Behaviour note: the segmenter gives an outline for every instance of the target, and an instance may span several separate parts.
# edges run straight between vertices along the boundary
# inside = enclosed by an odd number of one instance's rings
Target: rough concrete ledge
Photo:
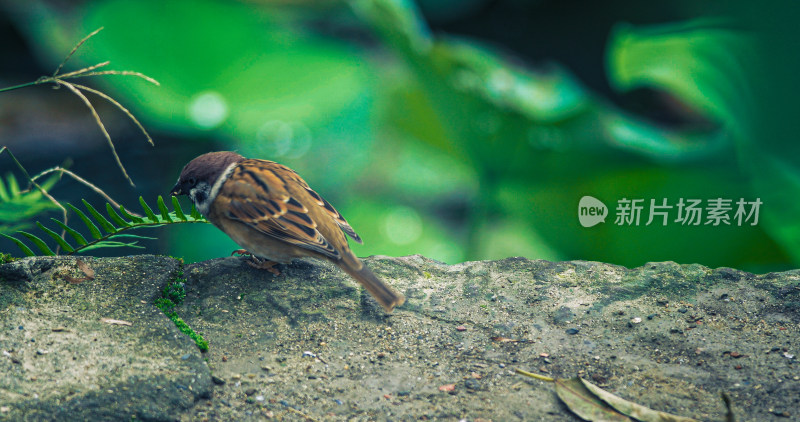
[[[0,420],[261,420],[272,417],[281,420],[578,420],[558,400],[551,385],[514,375],[515,368],[566,378],[579,375],[614,393],[649,407],[703,420],[724,420],[720,391],[729,393],[740,422],[800,419],[800,368],[797,362],[800,315],[800,271],[756,275],[726,268],[711,269],[698,265],[652,263],[633,269],[593,262],[546,262],[520,258],[447,265],[421,257],[373,257],[366,260],[375,272],[407,295],[407,304],[388,317],[350,278],[328,263],[302,260],[283,267],[279,277],[249,267],[237,257],[185,265],[172,258],[145,255],[119,258],[82,258],[95,273],[95,279],[70,283],[82,275],[73,257],[26,258],[0,267]],[[206,354],[153,304],[164,288],[184,274],[186,298],[175,310],[188,326],[210,343]]]

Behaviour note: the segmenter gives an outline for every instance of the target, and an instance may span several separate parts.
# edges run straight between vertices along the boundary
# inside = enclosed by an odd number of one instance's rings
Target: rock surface
[[[515,368],[559,378],[582,377],[626,399],[660,410],[704,420],[724,420],[725,410],[719,392],[728,393],[739,422],[800,419],[800,366],[797,362],[800,309],[800,271],[756,275],[725,268],[712,270],[703,266],[653,263],[633,269],[593,262],[546,262],[516,258],[448,266],[419,256],[397,258],[373,257],[365,261],[379,275],[407,295],[407,303],[389,316],[347,276],[328,263],[304,261],[281,267],[282,276],[255,270],[236,257],[185,265],[169,257],[142,256],[118,258],[81,258],[95,273],[94,279],[79,281],[83,274],[73,257],[26,258],[0,267],[0,420],[262,420],[267,417],[282,420],[578,420],[558,399],[551,384],[514,374]],[[211,345],[205,354],[154,303],[164,288],[184,274],[186,298],[174,311]]]

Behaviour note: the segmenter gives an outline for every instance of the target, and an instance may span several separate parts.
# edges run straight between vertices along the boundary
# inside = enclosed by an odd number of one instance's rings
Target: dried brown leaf
[[[95,276],[95,273],[93,269],[88,266],[83,260],[77,258],[76,263],[79,269],[84,273],[86,281],[87,280],[94,280]]]
[[[571,379],[556,379],[555,382],[557,395],[571,411],[581,418],[587,421],[606,422],[628,422],[633,421],[629,417],[619,412],[588,390],[580,378],[576,377]]]
[[[622,414],[629,416],[643,422],[698,422],[696,419],[684,417],[650,409],[639,404],[628,401],[608,392],[593,384],[585,380],[578,378],[585,388],[601,400],[611,406]]]
[[[107,318],[101,318],[100,322],[104,322],[113,325],[132,326],[132,323],[127,321]]]
[[[491,337],[491,340],[497,342],[502,342],[500,343],[507,342],[519,342],[519,340],[512,339],[499,336],[494,336],[496,337]]]
[[[71,284],[79,284],[87,280],[87,278],[85,277],[78,278],[70,276],[71,275],[63,275],[63,278],[66,280]]]

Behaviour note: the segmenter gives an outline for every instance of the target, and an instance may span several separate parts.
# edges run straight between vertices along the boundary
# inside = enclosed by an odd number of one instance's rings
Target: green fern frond
[[[105,204],[108,218],[86,201],[82,201],[87,213],[70,204],[66,204],[81,220],[93,238],[89,242],[78,230],[56,219],[51,219],[64,231],[62,236],[38,222],[36,224],[43,232],[53,239],[60,249],[69,254],[81,253],[100,248],[121,247],[144,248],[136,243],[140,240],[149,240],[154,238],[130,233],[128,231],[135,229],[182,223],[208,223],[193,206],[188,216],[183,210],[176,198],[172,196],[173,212],[168,209],[163,199],[160,195],[157,200],[159,215],[155,214],[153,210],[141,196],[139,201],[146,216],[142,217],[134,215],[121,206],[117,209],[109,203]],[[57,254],[41,238],[29,232],[17,230],[16,233],[28,240],[43,255],[53,255]],[[37,254],[20,238],[0,233],[4,237],[12,241],[29,257]],[[0,188],[0,197],[18,195],[19,190],[13,181]],[[107,233],[100,232],[100,227]],[[0,185],[4,184],[0,178]]]
[[[40,223],[38,221],[36,224],[40,229],[46,233],[55,240],[58,245],[67,252],[70,253],[74,251],[74,249],[68,242],[55,232],[51,230]]]
[[[152,210],[141,196],[140,195],[139,201],[148,219],[152,221],[157,221],[158,219]]]
[[[172,201],[173,207],[175,210],[176,216],[182,221],[187,221],[187,217],[186,216],[183,212],[181,208],[178,200],[176,196],[172,196]]]
[[[78,244],[79,246],[83,246],[88,245],[87,240],[77,231],[68,226],[61,221],[54,218],[50,219],[58,224],[66,233],[70,234],[73,238]]]
[[[87,201],[85,199],[81,200],[86,208],[94,218],[103,228],[106,232],[112,234],[116,232],[117,230],[111,222],[110,222],[101,214]]]
[[[0,236],[2,236],[14,242],[23,252],[26,256],[34,256],[35,254],[25,243],[18,239],[14,237],[8,235],[4,233],[0,233]]]
[[[106,210],[110,218],[117,224],[122,227],[128,227],[132,224],[121,217],[110,203],[106,203]],[[179,203],[178,206],[179,208]],[[177,213],[177,208],[176,211]]]
[[[122,215],[132,221],[132,222],[136,224],[140,224],[144,222],[144,219],[141,218],[128,212],[123,206],[120,206],[119,210]]]
[[[29,239],[42,253],[42,254],[48,256],[52,256],[56,254],[49,248],[45,242],[36,236],[30,233],[23,231],[18,231],[17,233],[21,234],[25,237]]]
[[[174,222],[173,221],[169,213],[169,211],[164,202],[163,197],[159,196],[157,201],[157,205],[161,213],[161,217],[165,220],[170,222]]]
[[[33,217],[47,211],[58,209],[58,206],[43,196],[39,189],[31,189],[21,190],[18,181],[12,173],[8,173],[5,177],[0,177],[0,231],[7,233],[25,229],[34,225],[26,221]],[[58,175],[54,175],[41,184],[43,189],[48,190],[58,181]]]
[[[71,204],[67,203],[67,207],[77,214],[78,216],[84,223],[88,229],[91,235],[94,239],[99,240],[102,238],[102,234],[100,232],[98,228],[91,219],[89,219],[87,215],[79,209]]]

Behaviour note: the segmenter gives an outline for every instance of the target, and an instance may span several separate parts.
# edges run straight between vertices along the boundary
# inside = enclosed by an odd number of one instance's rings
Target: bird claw
[[[244,249],[240,249],[233,251],[231,255],[250,256],[251,260],[247,261],[247,264],[254,268],[262,270],[266,270],[272,273],[277,276],[281,274],[279,270],[273,267],[278,264],[278,262],[270,261],[266,259],[262,259],[255,256],[255,255]]]

